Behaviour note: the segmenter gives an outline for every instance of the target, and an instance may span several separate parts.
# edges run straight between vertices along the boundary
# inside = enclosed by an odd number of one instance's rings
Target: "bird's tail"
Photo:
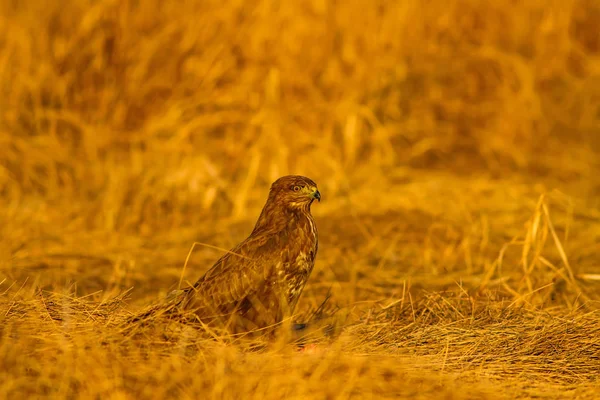
[[[173,290],[168,294],[164,300],[145,309],[127,318],[125,322],[129,324],[132,324],[148,322],[156,318],[163,317],[174,317],[180,310],[185,298],[186,290]]]

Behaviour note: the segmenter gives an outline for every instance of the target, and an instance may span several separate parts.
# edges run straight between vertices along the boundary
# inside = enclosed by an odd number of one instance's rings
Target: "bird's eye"
[[[301,187],[296,185],[292,187],[292,190],[296,192],[300,191],[301,188],[299,188]]]

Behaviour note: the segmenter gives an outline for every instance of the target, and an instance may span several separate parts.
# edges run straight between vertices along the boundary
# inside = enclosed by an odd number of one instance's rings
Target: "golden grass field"
[[[594,0],[476,1],[243,1],[73,0],[58,2],[4,0],[0,10],[0,398],[68,398],[129,399],[146,398],[289,399],[402,398],[435,399],[600,398],[600,32],[600,3]],[[130,335],[119,321],[165,296],[182,281],[194,282],[222,253],[248,235],[264,203],[270,182],[288,173],[303,174],[317,181],[324,200],[312,207],[321,237],[316,266],[299,304],[299,314],[314,310],[331,293],[327,306],[342,327],[338,338],[323,338],[307,352],[280,340],[258,350],[227,338],[199,339],[184,328],[167,337],[161,334]],[[184,271],[184,262],[194,241],[196,246]]]

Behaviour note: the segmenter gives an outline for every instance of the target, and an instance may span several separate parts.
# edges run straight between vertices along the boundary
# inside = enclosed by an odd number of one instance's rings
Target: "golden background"
[[[595,398],[598,393],[600,313],[600,10],[598,1],[314,1],[118,1],[114,0],[50,2],[3,0],[0,8],[0,398],[40,395],[62,398],[315,398],[384,397],[469,399],[537,396]],[[156,342],[119,338],[79,303],[105,301],[133,288],[115,315],[131,312],[165,295],[178,284],[189,248],[198,241],[182,278],[193,283],[222,252],[249,234],[273,180],[289,173],[306,175],[318,183],[324,201],[312,207],[321,237],[317,264],[299,306],[302,311],[320,304],[331,289],[331,302],[350,314],[347,331],[322,354],[297,354],[286,348],[255,354],[230,346],[201,343],[153,347]]]

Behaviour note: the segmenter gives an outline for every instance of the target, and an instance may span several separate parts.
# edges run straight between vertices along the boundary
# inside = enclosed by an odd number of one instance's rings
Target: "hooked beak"
[[[312,193],[312,195],[313,199],[317,199],[320,203],[321,197],[320,192],[317,190]]]

